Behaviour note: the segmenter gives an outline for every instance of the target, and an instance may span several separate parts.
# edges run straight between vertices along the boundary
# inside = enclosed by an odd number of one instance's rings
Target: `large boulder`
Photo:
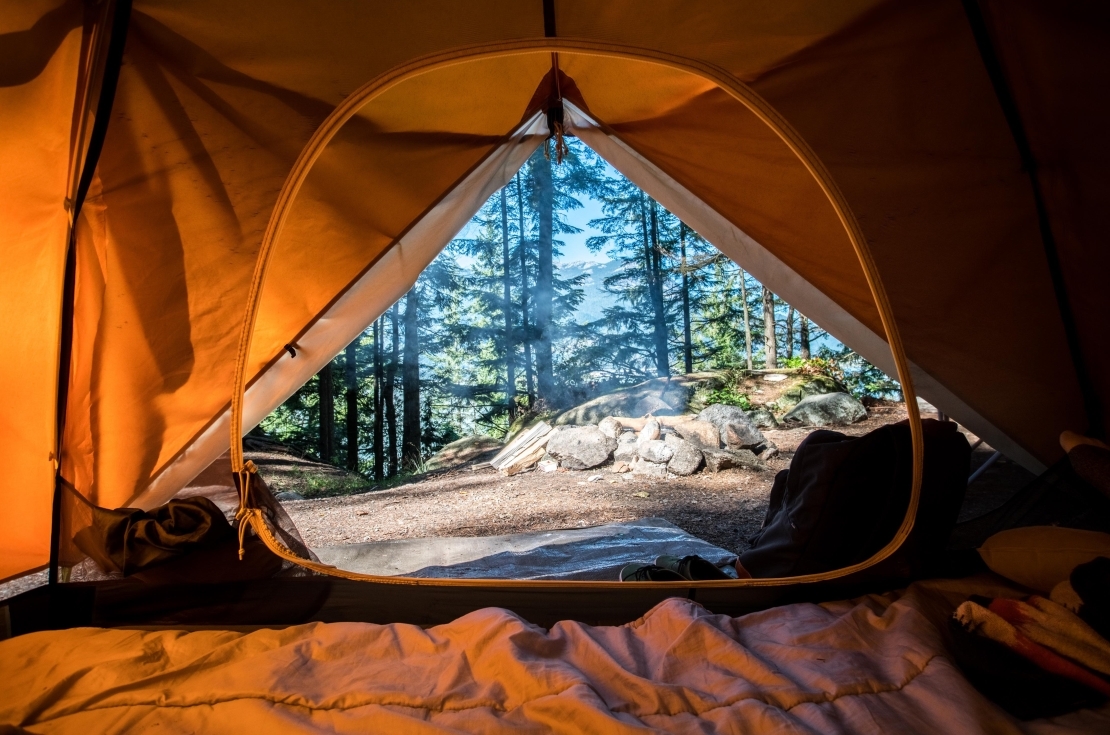
[[[567,410],[547,422],[556,425],[583,425],[596,424],[606,417],[613,416],[641,417],[648,413],[659,415],[685,413],[690,409],[696,393],[718,387],[722,384],[720,374],[713,371],[648,380],[640,384],[611,392]]]
[[[771,407],[775,412],[782,413],[788,411],[798,404],[808,396],[845,392],[846,388],[833,378],[826,375],[805,375],[801,381],[781,394]]]
[[[840,392],[807,396],[782,418],[785,423],[790,425],[813,426],[848,425],[867,418],[866,408],[859,401],[849,394]]]
[[[639,400],[633,407],[631,416],[636,417],[651,415],[666,416],[679,413],[670,405],[657,396],[653,395],[648,395]]]
[[[473,436],[463,438],[446,445],[426,462],[426,470],[432,472],[462,465],[481,458],[488,454],[490,459],[502,446],[501,442],[488,436]]]
[[[712,423],[695,419],[675,424],[674,429],[680,437],[700,447],[718,448],[720,444],[720,433],[718,428]]]
[[[776,429],[780,427],[779,423],[772,412],[766,406],[760,406],[746,412],[746,414],[753,424],[762,429]]]
[[[559,430],[553,431],[546,447],[548,454],[559,461],[561,467],[578,470],[592,468],[605,463],[617,447],[617,441],[605,435],[595,426],[585,426],[583,427],[563,427]]]
[[[676,475],[685,476],[694,474],[701,467],[703,460],[702,453],[694,444],[670,433],[665,439],[666,446],[672,450],[672,455],[667,465],[670,472]]]
[[[697,415],[697,420],[710,423],[717,427],[721,442],[730,448],[735,449],[757,447],[763,445],[766,441],[764,436],[748,417],[744,410],[738,407],[719,404],[713,404],[706,408]]]

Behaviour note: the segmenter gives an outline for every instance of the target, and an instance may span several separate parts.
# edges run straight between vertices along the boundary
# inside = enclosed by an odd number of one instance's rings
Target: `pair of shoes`
[[[619,574],[619,582],[654,582],[687,581],[681,575],[673,571],[654,564],[641,564],[631,563],[622,568]]]
[[[691,555],[680,558],[675,556],[663,555],[656,559],[655,565],[662,569],[672,572],[683,579],[691,581],[734,579],[707,560],[697,555]]]

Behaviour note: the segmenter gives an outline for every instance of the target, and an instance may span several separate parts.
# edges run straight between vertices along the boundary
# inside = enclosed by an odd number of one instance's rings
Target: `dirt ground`
[[[813,429],[766,430],[764,434],[780,448],[780,456],[769,461],[765,471],[737,469],[670,479],[625,478],[604,468],[584,471],[531,472],[506,478],[492,469],[461,469],[422,477],[392,488],[351,495],[284,502],[286,508],[310,547],[404,538],[497,535],[589,526],[659,516],[699,537],[737,554],[747,548],[747,541],[761,526],[775,473],[788,467],[796,447]],[[1000,459],[970,488],[961,521],[999,506],[1034,476],[1018,466]],[[262,474],[277,489],[297,490],[296,472],[306,472],[304,459],[299,470],[281,462],[280,455],[269,453],[256,457]],[[891,404],[871,407],[869,419],[840,430],[849,435],[862,435],[880,426],[906,418],[904,405]],[[973,470],[994,451],[982,444],[972,457]]]

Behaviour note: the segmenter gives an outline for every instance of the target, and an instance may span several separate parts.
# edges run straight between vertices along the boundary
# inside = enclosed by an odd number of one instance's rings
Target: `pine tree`
[[[418,467],[421,461],[420,390],[420,367],[419,363],[420,347],[418,312],[418,287],[414,285],[405,296],[404,349],[402,376],[402,393],[403,437],[402,462],[405,469],[412,470]]]
[[[512,278],[512,266],[510,258],[508,211],[506,186],[499,191],[501,222],[503,295],[504,335],[505,373],[505,399],[509,422],[516,419],[516,389],[514,329],[513,307],[511,286]]]
[[[319,439],[318,444],[319,457],[322,462],[331,462],[333,458],[334,426],[334,395],[332,365],[330,361],[318,374]]]
[[[746,364],[747,370],[751,371],[754,369],[753,362],[753,349],[752,345],[753,337],[750,320],[750,312],[746,284],[747,274],[740,268],[740,278],[743,316],[744,340]]]
[[[348,470],[357,471],[359,466],[358,392],[357,369],[357,348],[359,337],[346,346],[344,369],[346,410],[345,415],[347,452],[346,453],[346,466]]]
[[[693,372],[693,353],[691,333],[690,286],[689,266],[687,261],[686,238],[687,226],[681,222],[679,233],[680,238],[681,278],[681,287],[683,322],[683,345],[684,371],[687,375]]]
[[[373,434],[374,468],[374,478],[379,481],[385,478],[384,430],[383,391],[384,374],[382,359],[382,320],[380,316],[373,325],[374,417]]]
[[[395,402],[396,376],[399,363],[399,305],[395,302],[389,311],[391,330],[390,354],[386,366],[383,385],[384,393],[385,417],[388,434],[388,476],[394,476],[400,471],[397,423],[397,416]]]
[[[793,358],[794,346],[794,320],[795,310],[793,306],[788,305],[785,326],[785,356],[788,360]]]
[[[552,316],[554,296],[553,271],[553,224],[554,190],[551,173],[551,162],[544,157],[532,156],[532,176],[534,183],[534,206],[538,214],[538,227],[535,289],[534,293],[535,313],[535,341],[538,397],[548,405],[556,405],[552,350]]]
[[[807,360],[811,359],[810,335],[809,330],[809,321],[806,316],[800,315],[799,335],[800,349],[800,359]]]
[[[778,366],[774,306],[774,294],[764,285],[762,302],[764,325],[764,343],[765,369],[773,369]]]

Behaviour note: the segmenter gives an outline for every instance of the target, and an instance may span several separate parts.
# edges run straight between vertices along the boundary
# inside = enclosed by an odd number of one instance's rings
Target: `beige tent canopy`
[[[227,449],[237,364],[244,369],[243,430],[259,422],[405,291],[448,240],[549,134],[548,110],[561,99],[565,127],[771,288],[880,367],[895,372],[879,310],[828,185],[835,187],[871,252],[893,309],[919,394],[1027,467],[1038,470],[1060,458],[1055,437],[1066,427],[1101,432],[1110,404],[1110,295],[1103,284],[1110,257],[1101,243],[1109,211],[1106,12],[1091,4],[985,0],[854,1],[503,0],[328,4],[192,0],[83,3],[37,0],[7,5],[0,15],[0,333],[5,353],[0,495],[0,580],[45,566],[49,557],[60,415],[60,476],[97,505],[152,507],[168,499]],[[257,305],[248,353],[239,356],[244,315]],[[67,252],[71,253],[72,293],[66,290]]]

